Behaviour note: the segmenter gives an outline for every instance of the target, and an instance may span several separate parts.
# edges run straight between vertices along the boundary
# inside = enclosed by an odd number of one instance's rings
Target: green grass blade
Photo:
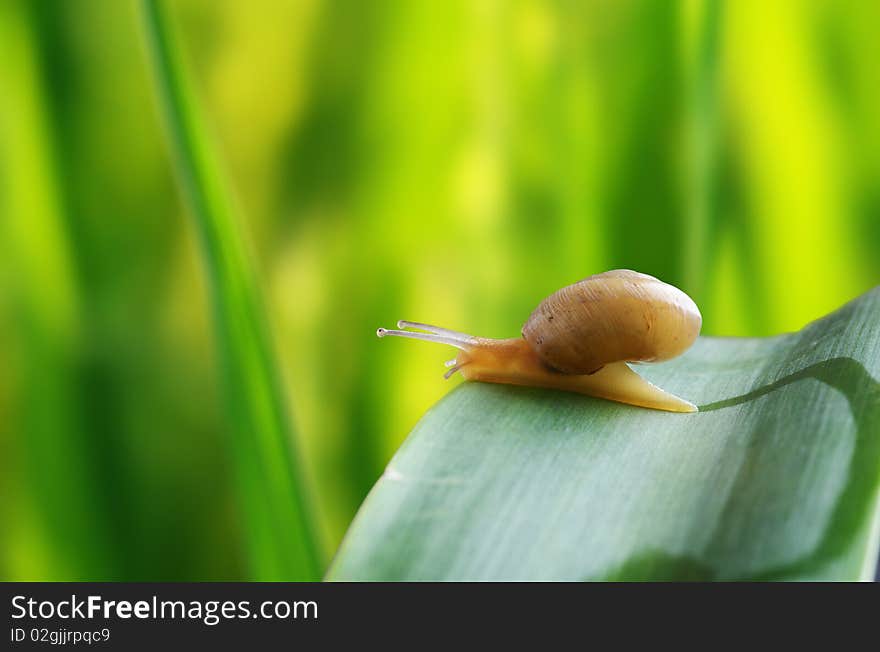
[[[692,415],[672,415],[564,393],[477,383],[463,384],[427,413],[401,448],[365,502],[344,541],[328,577],[337,580],[847,580],[873,578],[880,536],[880,287],[796,333],[765,339],[701,338],[686,355],[662,365],[638,367],[640,372],[662,387],[698,403],[702,411]]]
[[[15,571],[0,571],[3,579],[74,581],[119,578],[119,569],[102,500],[104,491],[94,462],[97,443],[84,426],[77,394],[82,324],[80,289],[76,277],[76,265],[67,236],[67,216],[56,168],[57,144],[46,106],[45,72],[38,45],[38,35],[29,3],[16,1],[0,4],[0,60],[4,61],[2,80],[4,100],[0,105],[0,257],[10,292],[0,300],[1,317],[12,339],[2,358],[4,371],[21,380],[9,405],[0,399],[0,455],[7,464],[0,487],[3,539],[0,554]]]
[[[228,405],[231,412],[233,441],[231,449],[244,514],[253,578],[260,580],[312,580],[320,577],[320,565],[306,498],[270,342],[254,276],[206,130],[200,110],[187,76],[165,2],[142,0],[143,21],[159,95],[177,165],[177,173],[199,233],[211,291]]]
[[[688,185],[687,193],[688,197],[684,235],[684,273],[685,285],[701,305],[705,304],[706,293],[704,287],[709,260],[708,244],[715,231],[718,215],[714,200],[717,171],[718,110],[719,60],[722,6],[720,0],[709,0],[701,5],[702,13],[700,17],[689,91],[691,100],[688,105],[688,154],[689,173],[686,177]]]

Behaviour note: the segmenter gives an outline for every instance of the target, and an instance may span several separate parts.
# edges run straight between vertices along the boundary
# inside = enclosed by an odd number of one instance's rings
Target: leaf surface
[[[697,414],[672,414],[554,391],[479,383],[463,383],[422,417],[362,506],[327,575],[331,580],[819,580],[872,578],[877,557],[880,511],[880,296],[879,287],[797,333],[762,339],[701,337],[686,354],[668,363],[634,367],[652,382],[701,406]]]

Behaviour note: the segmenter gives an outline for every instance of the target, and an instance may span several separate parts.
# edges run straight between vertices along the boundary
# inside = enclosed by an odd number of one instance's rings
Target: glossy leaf
[[[460,385],[423,417],[371,492],[346,537],[328,576],[336,580],[768,580],[871,579],[875,568],[880,521],[880,287],[798,332],[771,338],[701,338],[684,356],[659,366],[638,366],[638,371],[662,387],[699,404],[700,413],[681,416],[557,392],[478,383]]]

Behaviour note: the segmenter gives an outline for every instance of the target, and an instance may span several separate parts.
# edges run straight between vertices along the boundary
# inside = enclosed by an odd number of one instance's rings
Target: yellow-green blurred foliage
[[[254,254],[328,558],[366,493],[417,418],[457,381],[442,381],[442,362],[452,354],[433,345],[375,339],[375,328],[405,317],[490,336],[514,336],[533,306],[552,290],[595,272],[623,266],[656,275],[687,290],[702,307],[706,334],[765,335],[798,328],[878,283],[880,272],[880,4],[872,2],[441,0],[223,2],[184,0],[173,4],[184,47]],[[236,508],[203,267],[174,179],[147,66],[137,9],[131,2],[3,0],[0,4],[0,517],[0,576],[4,579],[231,579],[248,577],[242,554],[242,519]]]

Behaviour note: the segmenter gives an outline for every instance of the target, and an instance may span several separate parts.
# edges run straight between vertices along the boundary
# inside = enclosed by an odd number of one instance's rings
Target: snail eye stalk
[[[449,345],[462,350],[469,350],[478,340],[474,337],[464,333],[426,324],[401,320],[398,324],[399,329],[418,329],[424,333],[412,330],[397,330],[381,328],[377,330],[377,337],[394,336],[415,339]]]
[[[377,337],[395,336],[449,345],[464,351],[471,351],[478,343],[478,339],[470,335],[456,331],[423,323],[401,320],[397,323],[399,330],[381,328],[377,329]],[[455,358],[444,363],[448,369],[444,375],[444,379],[448,379],[466,365],[466,362],[460,362]],[[403,330],[405,329],[419,329],[417,330]]]
[[[471,335],[450,329],[422,323],[401,320],[396,323],[399,329],[414,329],[439,335],[467,343],[473,343],[477,338]]]

